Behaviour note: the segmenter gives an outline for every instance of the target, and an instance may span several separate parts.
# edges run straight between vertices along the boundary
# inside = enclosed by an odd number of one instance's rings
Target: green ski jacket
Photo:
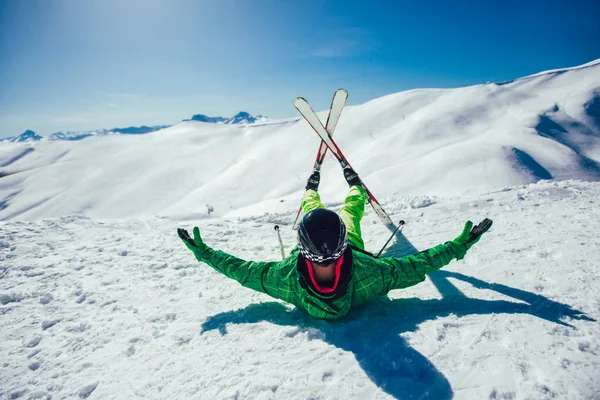
[[[466,246],[453,242],[447,242],[419,253],[401,258],[377,258],[349,246],[345,253],[338,290],[330,295],[321,295],[314,289],[308,276],[306,262],[297,248],[283,261],[273,262],[258,262],[242,260],[224,252],[207,247],[204,251],[195,253],[197,260],[206,264],[230,278],[236,280],[243,286],[266,294],[294,305],[306,311],[313,317],[323,319],[337,319],[347,314],[352,307],[366,303],[376,297],[387,294],[390,290],[405,288],[422,282],[427,274],[431,274],[455,259],[462,259],[467,251]]]

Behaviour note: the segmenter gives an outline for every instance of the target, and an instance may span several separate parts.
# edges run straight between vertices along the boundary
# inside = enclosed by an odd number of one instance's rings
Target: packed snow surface
[[[577,68],[546,72],[506,83],[442,90],[416,90],[387,96],[344,110],[334,138],[394,221],[407,220],[404,231],[393,239],[383,256],[400,257],[456,238],[467,220],[494,219],[494,225],[461,261],[455,261],[414,287],[393,291],[336,321],[315,320],[292,306],[243,287],[196,260],[176,235],[176,228],[199,226],[206,244],[247,260],[276,260],[281,258],[274,225],[280,225],[287,255],[295,245],[295,232],[291,228],[319,141],[303,120],[295,119],[242,126],[188,122],[145,135],[94,137],[75,142],[0,143],[0,399],[24,398],[155,399],[597,399],[600,392],[600,148],[600,65],[593,62]],[[319,193],[330,208],[338,209],[348,189],[336,161],[326,160]],[[368,207],[361,226],[367,249],[377,253],[391,233]]]
[[[413,208],[414,198],[390,198],[385,206],[394,217],[408,220],[402,237],[393,242],[385,255],[398,256],[455,238],[467,219],[494,218],[494,226],[460,263],[455,261],[417,286],[394,292],[350,313],[348,317],[332,322],[316,320],[286,304],[240,286],[194,258],[175,235],[175,221],[148,217],[123,220],[96,220],[85,217],[66,217],[30,222],[3,222],[1,233],[1,345],[0,398],[76,398],[117,399],[235,399],[449,399],[596,399],[600,389],[600,275],[597,268],[600,263],[600,183],[546,181],[482,195],[447,199],[426,207]],[[214,218],[186,222],[185,228],[198,224],[207,244],[246,259],[277,260],[280,255],[273,224],[288,227],[296,213],[288,211],[241,219]],[[369,250],[378,250],[390,232],[368,211],[363,221],[363,236]],[[293,229],[281,229],[288,254],[295,241]]]

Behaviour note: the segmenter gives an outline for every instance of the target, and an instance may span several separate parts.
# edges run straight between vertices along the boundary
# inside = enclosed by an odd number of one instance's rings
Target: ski
[[[343,154],[335,142],[329,134],[308,102],[303,97],[297,97],[293,103],[295,107],[321,138],[322,140],[336,158],[342,167],[351,166],[347,159]],[[389,216],[371,192],[363,182],[361,184],[366,191],[369,197],[369,202],[384,225],[394,226],[393,222]]]
[[[337,89],[333,96],[325,128],[329,136],[332,136],[339,120],[348,95],[347,91],[344,89]],[[327,145],[322,140],[319,147],[313,167],[312,173],[316,172],[320,172],[321,167],[328,149]],[[300,206],[295,220],[293,225],[293,229],[297,229],[300,220],[303,214],[302,210],[302,206]]]

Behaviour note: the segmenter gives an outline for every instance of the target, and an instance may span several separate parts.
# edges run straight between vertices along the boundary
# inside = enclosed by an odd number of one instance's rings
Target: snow
[[[540,178],[600,180],[600,63],[587,67],[543,75],[502,85],[492,84],[453,89],[412,90],[383,97],[344,110],[335,133],[336,141],[372,191],[382,198],[397,195],[449,196],[480,193],[501,187],[537,182]],[[0,220],[31,220],[77,214],[97,218],[120,218],[152,215],[180,219],[208,216],[208,205],[214,208],[213,216],[231,217],[250,216],[261,210],[285,211],[297,207],[319,140],[305,121],[297,118],[246,125],[211,124],[193,121],[183,122],[172,127],[143,135],[120,135],[88,138],[82,141],[43,141],[31,144],[0,143],[0,173],[7,176],[0,185],[0,198],[9,199],[0,210]],[[325,200],[335,203],[343,200],[345,183],[335,162],[328,161],[324,164],[322,193]],[[319,115],[325,121],[325,111]]]
[[[526,79],[530,77],[534,77],[542,75],[551,74],[557,73],[558,72],[562,73],[563,72],[569,71],[596,66],[600,63],[600,59],[597,59],[575,67],[568,68],[564,68],[549,70],[537,73],[521,79]]]
[[[597,272],[600,238],[597,222],[600,217],[600,183],[546,181],[478,196],[447,199],[426,207],[412,208],[412,198],[391,198],[385,206],[394,217],[408,220],[404,232],[411,242],[393,241],[386,255],[403,255],[411,245],[423,249],[456,237],[467,219],[494,218],[495,226],[461,262],[454,262],[416,287],[391,292],[389,296],[356,310],[348,318],[332,322],[315,320],[268,296],[245,289],[204,265],[199,265],[175,236],[176,222],[156,217],[106,221],[74,216],[30,222],[4,222],[2,230],[2,308],[2,381],[0,398],[23,390],[27,395],[40,391],[55,398],[73,397],[97,384],[89,398],[357,398],[420,398],[427,392],[434,398],[449,398],[452,392],[459,398],[593,398],[599,388],[600,276]],[[280,256],[273,224],[291,221],[295,213],[273,213],[240,220],[219,218],[188,222],[184,226],[200,225],[206,243],[248,259],[275,260]],[[378,250],[389,234],[371,211],[363,221],[363,234],[368,249]],[[287,253],[295,242],[293,230],[281,229]]]
[[[96,137],[77,142],[44,141],[33,144],[1,143],[0,151],[0,275],[0,398],[78,398],[101,399],[143,398],[254,399],[486,399],[594,399],[600,392],[600,273],[600,183],[598,177],[599,132],[592,106],[600,85],[598,65],[501,84],[444,90],[418,90],[391,95],[345,109],[334,137],[394,221],[406,220],[405,228],[384,253],[388,256],[403,256],[457,237],[466,220],[494,219],[494,226],[460,263],[455,261],[415,287],[395,291],[336,321],[315,320],[294,307],[243,287],[196,260],[176,236],[176,228],[199,226],[206,244],[249,260],[276,260],[281,257],[274,225],[280,225],[286,253],[295,246],[295,234],[291,227],[319,140],[304,121],[294,119],[242,126],[189,122],[145,135]],[[320,191],[327,205],[338,208],[348,188],[335,161],[325,161]],[[368,209],[362,224],[366,248],[376,253],[391,234]]]

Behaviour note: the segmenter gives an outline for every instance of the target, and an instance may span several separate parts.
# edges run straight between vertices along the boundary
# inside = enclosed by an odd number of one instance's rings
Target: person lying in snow
[[[320,179],[319,172],[313,173],[308,180],[302,200],[302,207],[305,214],[300,223],[297,236],[298,245],[285,260],[277,262],[258,262],[242,260],[219,250],[213,250],[202,241],[198,226],[193,229],[193,240],[185,229],[178,229],[178,235],[199,261],[207,264],[211,267],[247,287],[292,304],[302,309],[315,318],[332,319],[343,317],[354,307],[368,302],[378,296],[386,295],[391,290],[409,287],[424,281],[425,275],[433,273],[454,259],[461,260],[469,250],[492,225],[492,221],[486,218],[474,228],[472,221],[467,222],[462,233],[455,239],[416,254],[400,258],[391,257],[377,258],[364,251],[364,243],[361,236],[360,224],[368,196],[357,174],[351,168],[345,168],[344,175],[351,188],[338,214],[325,208],[317,192]]]

